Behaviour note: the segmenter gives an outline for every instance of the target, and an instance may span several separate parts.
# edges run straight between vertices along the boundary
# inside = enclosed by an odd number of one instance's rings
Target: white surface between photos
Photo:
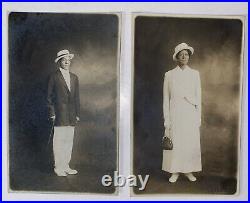
[[[247,3],[156,3],[67,3],[2,3],[2,40],[3,44],[2,51],[2,69],[3,73],[2,80],[3,103],[2,110],[3,110],[2,117],[3,122],[2,139],[2,200],[93,200],[184,200],[219,200],[246,200],[248,195],[248,141],[247,134],[248,136],[248,119],[247,115],[248,109],[248,80],[247,73],[248,39],[247,20],[248,7]],[[241,15],[246,17],[245,29],[244,66],[244,77],[245,82],[244,89],[244,116],[243,121],[245,126],[242,133],[243,136],[241,141],[242,145],[242,165],[244,166],[241,170],[240,194],[236,196],[210,195],[175,195],[171,194],[161,195],[152,195],[131,197],[129,187],[119,188],[119,195],[81,194],[53,194],[21,193],[8,193],[7,190],[7,138],[7,123],[8,119],[7,102],[8,95],[7,76],[7,35],[7,14],[11,11],[36,12],[76,12],[80,13],[93,12],[97,13],[102,12],[122,12],[121,24],[121,42],[120,91],[120,100],[119,149],[120,153],[119,162],[120,173],[127,177],[130,173],[130,168],[131,158],[130,156],[131,146],[124,143],[131,143],[130,133],[131,126],[130,119],[132,119],[130,114],[131,110],[131,97],[132,85],[131,74],[133,69],[132,58],[131,34],[132,22],[132,12],[164,14],[184,14],[226,15]]]

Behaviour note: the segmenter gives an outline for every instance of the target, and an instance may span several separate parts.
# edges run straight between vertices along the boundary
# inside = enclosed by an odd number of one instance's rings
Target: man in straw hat
[[[57,71],[50,76],[48,86],[47,102],[48,108],[49,117],[54,124],[53,148],[54,158],[54,171],[57,176],[67,176],[68,174],[73,175],[78,174],[77,170],[72,169],[68,166],[71,159],[72,147],[73,147],[74,129],[76,124],[80,118],[80,109],[79,86],[78,78],[74,73],[69,72],[71,61],[71,59],[75,56],[67,50],[62,50],[57,53],[57,58],[54,60],[58,67]]]

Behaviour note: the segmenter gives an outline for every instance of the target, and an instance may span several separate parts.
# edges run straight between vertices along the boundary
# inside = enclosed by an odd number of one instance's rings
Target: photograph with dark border
[[[133,143],[132,168],[133,174],[151,175],[144,191],[139,191],[137,186],[133,188],[133,193],[137,195],[160,194],[214,194],[235,195],[239,190],[240,147],[241,127],[241,117],[243,62],[242,51],[244,18],[237,16],[209,16],[145,14],[135,14],[134,19],[133,92],[132,96],[133,114],[133,130],[132,137]],[[187,69],[184,70],[177,65],[181,62],[180,54],[183,49],[189,58]],[[163,150],[163,138],[167,133],[172,140],[173,150]],[[192,96],[192,88],[201,93],[200,99]],[[192,113],[201,110],[200,114],[195,121]],[[196,126],[194,132],[188,128],[194,124]],[[172,177],[173,173],[178,175]]]
[[[52,193],[56,192],[93,193],[103,193],[112,194],[116,192],[116,188],[112,185],[108,187],[104,187],[101,182],[103,174],[113,176],[114,171],[118,171],[118,121],[119,83],[120,37],[120,15],[115,13],[52,13],[10,12],[8,18],[9,100],[9,134],[8,138],[9,190],[13,192],[45,192]],[[70,64],[69,72],[64,70],[59,66],[63,63]]]

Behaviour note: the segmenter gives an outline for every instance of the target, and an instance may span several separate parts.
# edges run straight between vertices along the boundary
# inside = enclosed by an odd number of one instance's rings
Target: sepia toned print
[[[243,21],[240,17],[206,16],[176,16],[140,14],[134,16],[134,84],[133,107],[134,114],[133,127],[133,174],[149,174],[150,178],[144,191],[140,191],[136,188],[133,189],[134,194],[171,194],[175,193],[196,194],[225,194],[232,195],[238,193],[239,171],[240,132],[242,76],[243,71],[242,62]],[[162,150],[162,139],[165,135],[173,140],[173,150]],[[178,53],[185,51],[189,61],[182,69],[177,62]]]
[[[43,13],[11,12],[8,19],[9,30],[8,34],[9,40],[9,189],[13,192],[25,191],[34,192],[66,192],[89,193],[104,193],[113,194],[116,190],[114,186],[104,187],[101,182],[102,176],[106,174],[113,176],[114,171],[118,171],[118,130],[117,125],[119,116],[117,112],[119,97],[118,87],[119,79],[119,48],[120,44],[119,29],[119,15],[113,14],[44,13]]]

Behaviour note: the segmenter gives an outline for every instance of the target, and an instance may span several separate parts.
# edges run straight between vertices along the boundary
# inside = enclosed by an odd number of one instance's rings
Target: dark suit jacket
[[[66,83],[60,70],[58,69],[57,71],[50,76],[48,84],[47,101],[47,102],[49,117],[56,116],[55,122],[55,126],[75,126],[77,121],[76,122],[76,117],[80,117],[80,108],[79,87],[79,83],[78,78],[75,74],[71,73],[70,74],[70,81],[71,91],[69,91],[69,90]]]

